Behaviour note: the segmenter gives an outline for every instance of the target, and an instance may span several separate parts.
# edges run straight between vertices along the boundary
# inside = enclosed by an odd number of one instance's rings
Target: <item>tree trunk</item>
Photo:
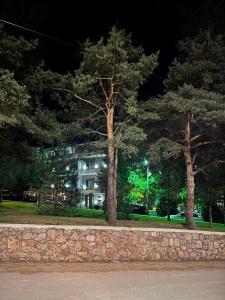
[[[37,204],[39,207],[42,203],[42,190],[40,185],[39,190]]]
[[[3,196],[3,188],[1,188],[0,195],[0,204],[2,202]]]
[[[169,188],[169,196],[168,194],[169,199],[167,199],[167,220],[170,221],[171,221],[170,217],[170,213],[171,197],[171,173],[169,168],[168,184]]]
[[[185,209],[185,213],[186,225],[188,229],[196,229],[196,225],[193,217],[194,205],[194,201],[195,183],[195,179],[193,169],[193,163],[191,155],[191,137],[190,122],[189,118],[188,118],[184,133],[185,133],[185,141],[184,154],[186,167],[187,181],[187,186],[188,192],[186,200]]]
[[[115,162],[114,177],[114,197],[116,205],[116,210],[117,208],[117,175],[118,159],[118,148],[116,148],[114,154],[115,152]]]
[[[112,107],[108,107],[107,112],[107,125],[108,147],[108,175],[107,194],[107,198],[108,218],[108,222],[111,226],[116,224],[117,217],[116,210],[117,206],[116,191],[116,182],[115,184],[116,176],[116,166],[115,151],[115,147],[113,144],[113,126],[114,108]]]
[[[212,212],[212,204],[210,201],[209,206],[209,227],[212,228],[213,227]]]
[[[167,210],[167,221],[171,221],[170,214],[170,208],[168,203]]]
[[[224,219],[224,226],[225,224],[225,189],[223,192],[223,205]]]
[[[109,145],[108,148],[108,185],[107,198],[108,218],[108,222],[110,225],[114,225],[116,222],[117,217],[116,214],[116,209],[117,205],[116,200],[116,195],[115,186],[116,188],[115,181],[115,151],[114,147]]]
[[[212,196],[214,195],[212,195],[213,191],[212,187],[210,185],[209,192],[209,227],[211,228],[213,227],[212,212],[212,208],[213,200]]]

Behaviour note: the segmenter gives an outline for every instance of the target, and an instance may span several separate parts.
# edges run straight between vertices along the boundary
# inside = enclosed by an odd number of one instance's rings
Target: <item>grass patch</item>
[[[35,203],[31,203],[12,201],[2,201],[4,202],[0,203],[0,214],[21,214],[19,213],[28,214],[37,214],[38,212],[38,208],[36,204]]]
[[[171,219],[171,221],[168,221],[166,217],[162,217],[145,215],[132,214],[131,216],[130,214],[130,219],[135,221],[144,222],[149,222],[154,223],[154,225],[158,224],[159,226],[160,227],[177,228],[177,225],[182,225],[183,228],[185,224],[184,221],[185,220],[175,219]],[[213,227],[211,228],[210,229],[210,225],[208,222],[200,221],[196,221],[197,229],[200,230],[204,230],[221,231],[225,231],[225,225],[220,223],[213,223]]]
[[[54,209],[54,207],[45,207],[39,208],[36,204],[23,202],[9,201],[3,201],[0,205],[0,223],[7,223],[30,224],[64,225],[97,225],[106,226],[107,224],[105,220],[103,211],[99,210],[72,208],[62,208]],[[169,221],[164,217],[146,215],[130,214],[130,220],[124,220],[122,214],[120,220],[117,221],[117,226],[136,227],[170,228],[179,229],[184,228],[184,221],[179,219],[173,219]],[[209,226],[209,223],[201,221],[195,221],[199,230],[221,231],[225,231],[225,225],[216,223],[214,224],[212,230]]]
[[[54,213],[53,211],[51,215],[43,215],[44,211],[38,207],[36,203],[31,203],[12,201],[3,201],[0,205],[0,223],[28,224],[34,224],[57,225],[97,225],[106,226],[107,224],[103,217],[100,219],[100,214],[104,215],[102,211],[93,210],[77,209],[71,209],[71,214],[68,209],[64,210],[60,210],[59,215],[60,213],[64,216],[57,215],[53,215]],[[42,215],[39,214],[42,213]]]
[[[58,207],[60,208],[55,208],[52,206],[44,206],[39,209],[38,213],[41,215],[59,216],[66,217],[76,217],[95,218],[103,218],[104,216],[104,212],[100,210],[87,209],[71,208],[66,208]]]
[[[210,230],[210,223],[208,222],[200,221],[196,221],[196,222],[198,229],[203,230]],[[211,230],[214,231],[225,231],[225,224],[219,223],[213,223]]]
[[[136,214],[132,214],[130,215],[132,220],[139,221],[153,220],[160,221],[161,219],[165,219],[164,218],[152,216],[150,215],[142,215]]]

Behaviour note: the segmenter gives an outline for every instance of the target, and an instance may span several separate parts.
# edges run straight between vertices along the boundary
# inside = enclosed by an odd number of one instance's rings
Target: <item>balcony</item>
[[[88,188],[86,189],[78,189],[81,194],[86,195],[100,193],[105,193],[105,190],[100,188],[96,188],[90,189],[92,188]]]
[[[88,169],[84,169],[78,170],[78,175],[94,175],[96,176],[100,169],[98,168],[86,168]]]

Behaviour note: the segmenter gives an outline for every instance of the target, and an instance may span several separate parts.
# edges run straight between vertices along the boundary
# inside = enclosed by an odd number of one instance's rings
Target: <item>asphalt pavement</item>
[[[225,268],[207,269],[195,269],[193,270],[141,270],[128,270],[100,272],[98,271],[93,272],[89,271],[83,272],[37,272],[26,274],[15,272],[6,272],[4,271],[0,273],[0,300],[62,300],[66,299],[87,300],[101,299],[108,300],[126,300],[141,299],[161,300],[165,299],[178,300],[225,300]]]

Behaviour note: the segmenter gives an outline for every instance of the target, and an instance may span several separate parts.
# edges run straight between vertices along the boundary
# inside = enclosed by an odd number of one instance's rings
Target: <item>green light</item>
[[[149,163],[147,159],[144,160],[144,164],[146,167]]]
[[[141,202],[146,202],[147,207],[149,205],[148,201],[154,201],[152,200],[159,191],[160,190],[159,183],[159,177],[156,175],[152,174],[152,173],[149,169],[149,163],[146,159],[147,165],[146,164],[147,170],[147,174],[145,168],[143,168],[143,163],[145,162],[142,162],[142,166],[140,165],[135,167],[134,165],[133,170],[130,170],[128,176],[128,183],[130,184],[131,188],[128,193],[129,201],[134,203]]]

